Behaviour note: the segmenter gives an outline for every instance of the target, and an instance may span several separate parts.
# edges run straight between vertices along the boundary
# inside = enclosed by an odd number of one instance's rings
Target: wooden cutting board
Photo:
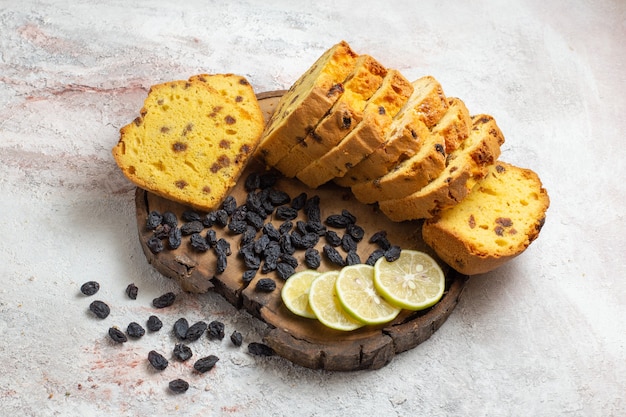
[[[179,225],[183,224],[182,214],[189,208],[138,188],[136,192],[136,215],[140,241],[148,262],[161,273],[177,281],[185,291],[199,293],[214,290],[235,306],[243,309],[269,325],[263,341],[279,355],[299,365],[310,368],[343,371],[380,368],[392,360],[395,355],[414,347],[426,340],[443,324],[458,302],[468,277],[459,274],[440,261],[446,276],[446,290],[441,301],[431,308],[418,312],[403,311],[393,322],[378,326],[367,326],[348,333],[327,328],[316,320],[295,316],[281,303],[280,290],[284,281],[274,272],[263,274],[259,271],[249,285],[243,282],[242,275],[246,268],[238,252],[241,235],[234,234],[224,227],[212,226],[218,238],[222,237],[230,242],[232,253],[227,259],[225,272],[216,274],[217,257],[213,251],[200,252],[189,245],[189,236],[183,236],[183,244],[177,249],[169,249],[166,242],[164,250],[156,254],[149,248],[148,241],[155,233],[146,227],[146,219],[151,211],[170,211],[177,215]],[[365,230],[365,235],[356,248],[363,262],[378,246],[368,241],[372,234],[385,230],[390,242],[403,248],[425,251],[437,259],[436,255],[421,239],[421,221],[396,223],[390,221],[373,205],[365,205],[358,202],[347,189],[330,184],[314,189],[309,189],[298,181],[277,175],[274,188],[286,192],[293,198],[304,192],[308,197],[319,196],[322,221],[331,214],[340,214],[344,208],[357,217],[357,224]],[[244,204],[248,193],[243,183],[250,173],[268,174],[261,165],[252,161],[231,193],[238,205]],[[284,91],[258,94],[259,101],[266,118],[270,116]],[[277,285],[277,289],[269,293],[257,290],[255,284],[259,278],[273,278]],[[304,269],[304,250],[297,250],[293,255],[298,261],[297,270]],[[320,271],[339,268],[322,256]],[[272,216],[265,221],[270,221],[278,228],[283,221]],[[325,241],[323,236],[315,247],[321,251]],[[306,219],[301,210],[293,223]],[[329,227],[341,236],[346,231]],[[345,257],[346,253],[338,250]]]

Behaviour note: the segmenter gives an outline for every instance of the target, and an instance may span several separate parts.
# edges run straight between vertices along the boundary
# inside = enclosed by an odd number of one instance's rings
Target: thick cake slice
[[[342,41],[328,50],[294,83],[290,89],[281,99],[263,134],[260,144],[255,155],[267,165],[273,166],[279,161],[316,126],[320,119],[324,116],[343,93],[343,83],[356,66],[357,55],[346,42]]]
[[[391,69],[387,74],[381,86],[367,103],[363,113],[363,120],[331,150],[299,172],[296,177],[310,187],[315,188],[337,177],[343,176],[349,169],[357,164],[370,154],[383,143],[387,130],[391,124],[393,118],[404,105],[413,92],[413,86],[399,71]]]
[[[120,138],[112,153],[117,163],[127,178],[139,187],[171,200],[183,203],[205,211],[215,209],[235,184],[247,162],[257,147],[264,125],[264,119],[253,89],[244,77],[231,74],[193,76],[189,81],[175,81],[153,86],[150,90],[138,117],[120,130]]]
[[[399,221],[428,218],[435,216],[441,210],[458,204],[470,191],[477,180],[484,177],[489,167],[494,164],[500,154],[500,148],[504,141],[504,137],[492,116],[486,115],[472,116],[472,128],[469,136],[456,151],[449,155],[446,168],[439,176],[418,191],[403,197],[389,200],[379,201],[379,209],[393,221]]]
[[[413,93],[406,104],[395,117],[383,144],[371,154],[349,170],[344,176],[333,180],[340,186],[349,187],[361,182],[372,180],[382,176],[388,172],[400,161],[408,159],[418,151],[430,133],[429,128],[433,127],[446,112],[448,108],[448,102],[441,86],[431,75],[420,78],[412,83],[414,89]]]
[[[468,110],[462,101],[455,98],[445,114],[424,139],[424,144],[418,151],[407,159],[401,161],[390,169],[384,175],[354,184],[351,188],[356,198],[360,201],[367,204],[386,200],[401,198],[419,190],[439,176],[446,167],[446,162],[455,159],[457,155],[453,153],[449,155],[445,152],[446,145],[452,143],[462,143],[469,136],[471,121]],[[451,144],[448,148],[452,149]]]
[[[484,273],[494,269],[522,253],[538,236],[545,221],[545,215],[550,203],[548,195],[536,173],[528,169],[521,168],[499,161],[490,167],[486,176],[476,184],[470,194],[458,204],[441,212],[434,218],[424,222],[422,232],[424,241],[433,248],[442,260],[461,273],[471,275]]]
[[[328,113],[306,137],[293,147],[291,151],[274,166],[286,176],[292,178],[301,170],[327,152],[338,143],[362,120],[362,114],[367,102],[382,84],[384,78],[388,70],[372,57],[368,55],[361,55],[358,59],[355,69],[344,82],[344,92]]]

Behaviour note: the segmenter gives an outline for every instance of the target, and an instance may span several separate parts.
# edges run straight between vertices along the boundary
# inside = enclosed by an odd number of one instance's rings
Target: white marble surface
[[[547,0],[454,2],[450,1],[316,1],[305,7],[294,1],[134,1],[0,0],[0,411],[7,416],[287,415],[336,416],[378,415],[385,416],[626,416],[626,257],[624,133],[626,129],[626,3],[620,0],[559,2]],[[234,72],[247,76],[257,92],[287,88],[325,49],[341,39],[412,78],[431,73],[442,83],[447,94],[463,98],[472,112],[494,114],[507,139],[501,159],[538,171],[553,200],[541,236],[522,256],[494,273],[472,277],[457,310],[431,339],[376,371],[337,373],[307,370],[279,358],[260,360],[224,341],[203,344],[204,353],[215,353],[222,359],[210,374],[189,379],[193,386],[185,395],[171,396],[164,386],[173,377],[190,374],[187,367],[175,364],[159,375],[149,371],[144,361],[147,349],[169,349],[172,341],[161,335],[117,347],[108,342],[103,323],[87,314],[88,300],[78,293],[79,284],[94,278],[102,284],[99,296],[115,307],[106,325],[146,319],[151,298],[177,286],[148,266],[137,239],[132,188],[114,164],[110,151],[118,139],[118,129],[136,116],[150,85],[203,72]],[[247,342],[260,340],[264,325],[213,294],[185,297],[175,310],[163,316],[167,327],[178,317],[222,319],[229,330],[239,329]],[[126,300],[122,290],[132,281],[141,288],[138,301]]]

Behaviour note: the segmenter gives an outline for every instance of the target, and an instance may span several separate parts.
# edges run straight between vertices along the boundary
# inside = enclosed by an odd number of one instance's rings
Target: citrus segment
[[[328,327],[338,330],[348,331],[357,329],[364,324],[354,319],[344,311],[335,292],[335,283],[339,273],[338,271],[328,271],[321,274],[312,282],[309,293],[309,304],[311,308],[320,322]]]
[[[383,256],[374,264],[374,283],[376,288],[387,301],[396,306],[410,310],[419,310],[427,308],[437,303],[443,295],[445,287],[445,276],[439,265],[432,257],[425,253],[413,250],[402,250],[399,258],[395,261],[389,263]]]
[[[401,309],[390,304],[381,297],[374,285],[374,267],[364,264],[357,264],[342,268],[338,276],[335,287],[338,298],[342,306],[347,313],[355,319],[365,324],[372,325],[386,323],[394,319],[399,313]]]
[[[289,277],[283,286],[281,292],[281,297],[286,307],[293,313],[299,316],[310,318],[315,318],[316,316],[309,304],[309,291],[312,283],[320,274],[319,272],[307,269],[296,273]]]

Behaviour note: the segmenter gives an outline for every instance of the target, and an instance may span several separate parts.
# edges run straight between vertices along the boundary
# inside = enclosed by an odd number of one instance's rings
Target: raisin
[[[153,350],[149,352],[148,356],[148,360],[151,365],[157,370],[162,370],[166,369],[169,363],[167,359],[162,355],[154,350]]]
[[[260,176],[259,183],[259,188],[264,189],[272,187],[276,184],[278,178],[276,174],[272,173],[265,173]]]
[[[199,233],[193,233],[190,238],[190,244],[192,248],[199,252],[205,252],[210,249],[210,246],[205,238]]]
[[[145,329],[139,324],[135,322],[132,322],[128,324],[126,332],[130,338],[141,338],[145,333]]]
[[[346,252],[353,251],[355,251],[357,247],[357,243],[352,236],[348,234],[344,234],[341,239],[341,245],[342,249]]]
[[[352,224],[356,223],[357,219],[351,212],[346,209],[343,209],[341,213],[342,216],[348,219],[348,221]]]
[[[237,207],[237,204],[236,199],[232,196],[227,196],[222,203],[222,209],[226,211],[231,216]]]
[[[184,362],[185,361],[191,358],[193,355],[191,348],[185,344],[179,343],[180,344],[176,344],[173,350],[173,356],[177,359]]]
[[[161,320],[156,316],[152,315],[148,318],[147,323],[147,329],[153,332],[159,331],[161,329],[163,324]]]
[[[136,300],[138,293],[138,287],[133,283],[132,283],[127,286],[125,291],[128,297],[133,300]]]
[[[177,217],[174,213],[170,211],[167,211],[163,213],[162,218],[162,224],[170,227],[170,229],[173,228],[177,227],[178,223]]]
[[[171,391],[175,393],[182,393],[186,392],[189,388],[189,383],[184,380],[179,378],[180,379],[176,379],[169,382],[168,386]]]
[[[94,281],[88,281],[81,285],[80,289],[81,293],[87,296],[91,296],[95,294],[99,291],[100,286],[98,282]]]
[[[354,250],[350,250],[347,255],[346,258],[346,265],[353,265],[360,264],[361,260],[358,254]]]
[[[264,252],[270,242],[270,237],[267,235],[262,235],[259,239],[255,241],[253,248],[255,253],[259,254]]]
[[[188,328],[185,334],[185,340],[189,341],[193,341],[198,340],[207,329],[208,325],[203,321],[198,321]]]
[[[184,318],[180,318],[174,323],[173,327],[173,331],[175,336],[179,339],[185,339],[189,326],[188,321]]]
[[[218,209],[220,210],[215,211],[215,224],[220,225],[218,226],[225,227],[228,223],[229,214],[223,209]]]
[[[341,243],[341,238],[336,232],[331,230],[327,230],[325,234],[325,239],[328,244],[334,247],[339,246]]]
[[[323,236],[326,232],[327,228],[320,222],[308,221],[306,224],[306,230],[309,232],[315,233],[319,236]]]
[[[228,227],[229,231],[236,234],[240,234],[244,233],[246,228],[248,224],[244,221],[234,220],[230,222],[229,221]]]
[[[170,249],[177,249],[182,243],[182,233],[180,229],[181,228],[176,227],[171,229],[168,238],[168,244]]]
[[[227,256],[231,255],[232,253],[230,244],[226,239],[222,238],[221,238],[217,240],[215,247],[215,251],[219,254],[223,254]]]
[[[280,224],[278,231],[280,235],[283,235],[290,232],[293,226],[293,224],[291,221],[287,220]]]
[[[314,248],[308,248],[305,252],[305,257],[304,261],[308,268],[315,269],[319,268],[319,267],[321,263],[321,258],[320,254],[318,250]]]
[[[184,235],[190,235],[196,233],[200,233],[204,228],[204,226],[201,221],[192,221],[182,225],[180,229],[183,236]]]
[[[292,236],[288,234],[287,234],[280,236],[279,243],[281,248],[284,253],[288,255],[292,255],[295,253],[296,249],[294,243],[293,245],[294,240]]]
[[[258,268],[256,269],[249,269],[245,271],[242,275],[242,280],[244,283],[248,283],[252,281],[252,280],[256,275]]]
[[[127,341],[128,340],[126,336],[122,331],[115,327],[111,327],[110,329],[109,327],[108,333],[109,337],[115,342],[118,343],[123,343]]]
[[[314,221],[318,222],[321,221],[321,215],[319,203],[320,203],[320,197],[316,195],[306,201],[304,208],[305,213],[310,221]]]
[[[259,193],[251,192],[247,194],[246,201],[245,207],[246,206],[248,210],[255,212],[258,212],[261,208],[262,210],[262,201]]]
[[[161,241],[158,237],[153,236],[145,243],[153,254],[157,254],[163,251],[164,247],[163,243]]]
[[[163,225],[164,224],[157,226],[157,227],[154,231],[153,236],[159,239],[164,239],[168,237],[171,229],[172,228],[168,225]]]
[[[295,197],[291,202],[291,207],[297,210],[301,210],[304,206],[306,202],[307,198],[307,194],[303,192],[302,193]]]
[[[214,320],[209,323],[208,328],[208,337],[211,339],[217,339],[221,340],[223,339],[225,335],[224,331],[225,327],[224,323],[220,322],[221,321]]]
[[[213,211],[208,213],[202,218],[202,222],[203,226],[207,227],[211,227],[216,223],[217,215],[216,211]]]
[[[218,275],[222,273],[226,270],[227,266],[227,256],[222,253],[218,253],[217,256],[216,265],[216,269],[215,274]]]
[[[307,233],[308,231],[306,225],[307,223],[304,221],[297,221],[296,224],[296,231],[301,235],[303,235]]]
[[[276,270],[278,277],[284,280],[286,280],[295,273],[295,271],[294,267],[285,262],[281,262],[277,264]]]
[[[210,247],[214,247],[217,245],[217,241],[218,241],[216,232],[212,229],[209,229],[207,232],[205,240],[206,240]]]
[[[232,334],[231,333],[230,339],[233,344],[234,345],[238,347],[242,345],[243,339],[243,337],[241,333],[235,330]]]
[[[245,186],[245,190],[249,192],[254,191],[259,188],[260,188],[260,175],[257,173],[253,172],[246,177],[244,185]]]
[[[331,215],[326,218],[325,222],[328,226],[336,228],[346,228],[349,223],[350,225],[350,220],[346,217],[342,215],[338,214],[333,214],[335,215]]]
[[[252,226],[257,230],[261,230],[264,226],[264,220],[260,215],[255,212],[247,212],[246,214],[246,218],[247,224],[251,225]]]
[[[256,237],[257,231],[253,226],[247,225],[246,229],[242,235],[241,236],[240,245],[245,245],[249,243],[253,242]]]
[[[298,260],[292,255],[287,253],[283,253],[280,258],[280,261],[286,263],[292,267],[293,268],[297,268],[298,264]]]
[[[385,251],[382,249],[376,249],[370,254],[365,263],[366,264],[371,266],[375,266],[374,265],[378,259],[384,256]]]
[[[378,231],[371,236],[369,240],[370,243],[376,244],[384,250],[388,249],[391,246],[387,238],[387,232],[385,231]]]
[[[242,249],[239,253],[244,259],[244,263],[246,267],[250,270],[256,270],[261,266],[261,261],[260,257],[255,254],[253,250],[247,249],[247,247]]]
[[[199,223],[202,219],[202,217],[198,213],[192,210],[186,210],[182,213],[181,218],[186,222],[193,222],[198,221]]]
[[[162,222],[162,215],[157,211],[151,211],[148,215],[146,222],[146,226],[148,230],[155,230]]]
[[[269,200],[274,206],[278,206],[283,205],[290,203],[291,199],[288,193],[285,192],[280,190],[275,189],[271,188],[269,192]]]
[[[273,279],[269,278],[262,278],[257,281],[256,286],[255,288],[259,291],[266,292],[271,292],[275,290],[276,288],[276,283]]]
[[[200,373],[204,373],[212,369],[220,359],[214,355],[210,355],[199,359],[195,362],[193,367],[196,371]]]
[[[393,262],[399,258],[401,252],[401,248],[396,245],[394,245],[385,250],[384,255],[385,259],[389,262]]]
[[[275,354],[274,350],[270,347],[262,343],[254,342],[248,344],[248,351],[252,354],[258,356],[272,356]]]
[[[277,241],[280,239],[281,233],[280,231],[276,229],[272,223],[268,223],[264,225],[263,224],[262,230],[263,232],[269,239]]]
[[[346,229],[347,233],[354,238],[357,242],[362,240],[364,236],[365,233],[363,228],[362,227],[355,224],[349,224]]]
[[[176,296],[173,292],[168,292],[158,297],[153,299],[152,304],[155,308],[159,309],[168,307],[172,305],[174,303]]]
[[[105,319],[110,314],[110,310],[109,306],[105,303],[99,300],[95,300],[97,301],[94,301],[90,304],[89,309],[95,316],[101,319]]]
[[[298,211],[291,207],[285,206],[281,206],[276,209],[275,214],[278,219],[283,220],[292,220],[296,218],[298,214]]]
[[[323,252],[328,260],[332,263],[336,265],[341,267],[345,266],[345,262],[344,260],[338,251],[333,247],[327,244],[326,243],[323,247]]]

